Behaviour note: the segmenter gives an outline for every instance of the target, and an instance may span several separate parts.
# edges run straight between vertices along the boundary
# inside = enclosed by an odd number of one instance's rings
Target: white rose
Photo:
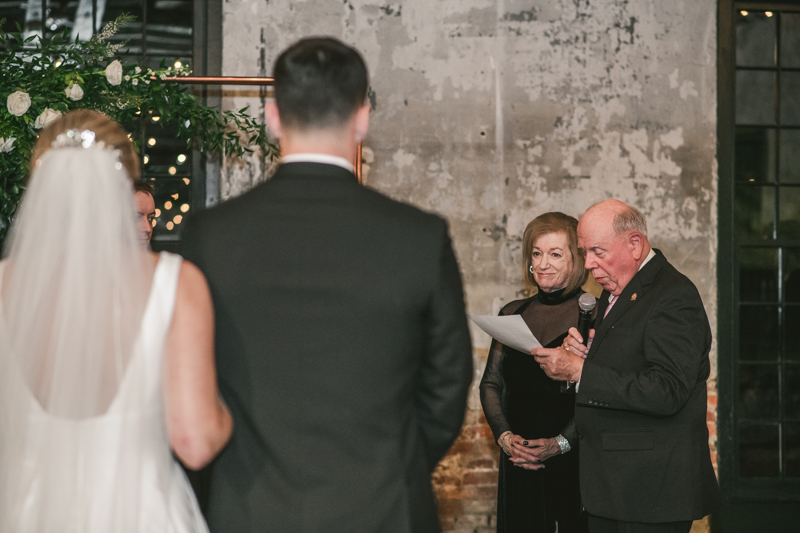
[[[136,66],[135,69],[135,73],[138,74],[142,72],[142,69],[138,66]]]
[[[115,60],[107,66],[105,70],[105,75],[109,83],[114,86],[120,85],[122,80],[123,70],[122,66],[119,60]]]
[[[125,81],[130,81],[131,77],[129,75],[125,75],[124,78]]]
[[[67,97],[74,101],[78,101],[82,99],[85,93],[78,83],[74,83],[65,89],[65,93]]]
[[[29,94],[21,91],[16,91],[8,96],[7,103],[8,112],[16,116],[21,116],[27,112],[31,104],[31,100]]]
[[[13,149],[13,147],[16,137],[10,137],[7,141],[0,136],[0,153],[9,152]]]
[[[54,121],[61,117],[62,113],[58,111],[54,110],[50,108],[47,108],[36,118],[34,126],[37,129],[41,129],[46,127]]]
[[[167,78],[167,76],[166,75],[162,73],[162,74],[159,75],[159,76],[161,80],[166,80]]]

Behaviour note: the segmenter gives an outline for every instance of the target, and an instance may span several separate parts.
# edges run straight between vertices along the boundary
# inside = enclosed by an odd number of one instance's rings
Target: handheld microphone
[[[578,298],[579,314],[577,329],[583,340],[583,344],[587,346],[588,340],[588,335],[593,311],[596,305],[596,299],[591,293],[584,293]]]

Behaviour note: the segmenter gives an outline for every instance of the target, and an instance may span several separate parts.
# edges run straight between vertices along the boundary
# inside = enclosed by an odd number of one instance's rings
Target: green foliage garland
[[[24,188],[30,157],[40,129],[62,114],[74,109],[89,108],[103,112],[123,125],[141,125],[143,120],[152,116],[160,116],[160,121],[177,125],[177,137],[203,152],[222,152],[226,155],[240,157],[258,147],[264,155],[273,158],[278,154],[277,148],[268,141],[264,125],[259,123],[248,114],[246,107],[237,111],[221,111],[203,105],[173,78],[190,74],[187,69],[162,66],[157,70],[144,69],[135,64],[125,64],[119,57],[119,50],[124,44],[111,44],[106,40],[135,17],[123,15],[108,24],[88,42],[70,42],[67,31],[45,40],[38,35],[23,39],[19,24],[15,33],[0,32],[0,96],[6,103],[0,110],[0,243],[4,240]]]

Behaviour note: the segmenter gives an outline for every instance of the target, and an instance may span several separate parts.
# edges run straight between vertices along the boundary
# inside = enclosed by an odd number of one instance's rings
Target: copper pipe
[[[201,76],[170,76],[164,81],[174,81],[185,84],[226,85],[268,86],[274,85],[274,79],[265,77],[247,77],[225,76],[221,77]],[[156,76],[151,76],[150,80],[156,80]]]

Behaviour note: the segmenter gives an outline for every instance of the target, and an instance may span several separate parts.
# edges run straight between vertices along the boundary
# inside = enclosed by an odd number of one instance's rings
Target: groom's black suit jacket
[[[706,420],[711,332],[701,298],[692,282],[673,267],[659,250],[628,284],[604,319],[609,293],[605,290],[600,298],[595,337],[584,365],[576,401],[575,420],[579,436],[580,478],[583,505],[591,515],[629,522],[673,522],[698,519],[711,513],[719,503],[719,491],[710,458]]]
[[[459,273],[444,220],[393,200],[358,184],[355,175],[337,166],[313,163],[290,163],[281,165],[273,178],[242,196],[190,219],[184,233],[184,256],[199,266],[209,281],[216,314],[216,352],[220,389],[232,412],[235,425],[232,440],[212,466],[207,517],[212,532],[423,532],[439,530],[430,474],[460,431],[472,372],[472,356]]]

